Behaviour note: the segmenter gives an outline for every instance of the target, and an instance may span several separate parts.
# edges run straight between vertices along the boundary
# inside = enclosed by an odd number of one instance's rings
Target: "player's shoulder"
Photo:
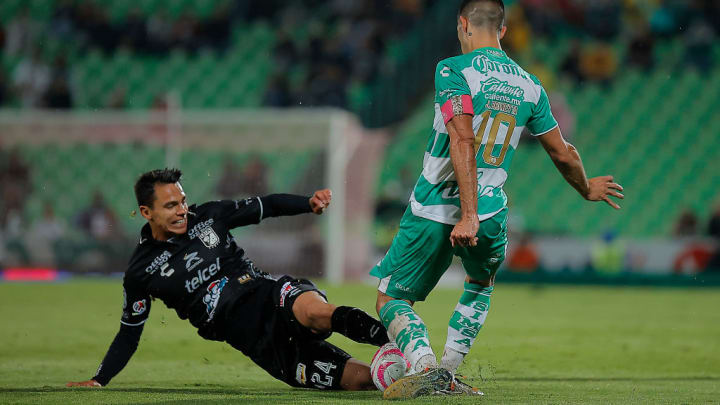
[[[436,74],[442,74],[444,69],[449,69],[461,74],[461,70],[472,65],[472,55],[468,54],[463,54],[446,58],[439,61],[436,66]]]
[[[528,72],[526,72],[531,82],[532,82],[536,85],[542,88],[543,87],[541,82],[539,78],[533,74]]]
[[[144,274],[151,274],[155,271],[170,258],[171,254],[168,250],[157,244],[142,237],[130,258],[125,275],[125,280],[135,278]]]

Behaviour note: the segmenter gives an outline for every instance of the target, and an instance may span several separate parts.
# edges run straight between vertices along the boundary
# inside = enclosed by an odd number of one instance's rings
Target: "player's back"
[[[411,207],[415,215],[453,225],[459,218],[459,192],[450,159],[450,142],[445,124],[458,108],[463,109],[463,97],[471,99],[472,107],[473,118],[478,182],[478,214],[481,220],[491,217],[505,207],[507,198],[502,188],[508,176],[509,168],[523,130],[527,127],[533,135],[544,134],[558,125],[552,116],[546,93],[536,78],[525,71],[502,51],[495,48],[481,48],[468,53],[443,60],[437,66],[436,73],[435,114],[432,133],[426,150],[422,173],[411,198]]]

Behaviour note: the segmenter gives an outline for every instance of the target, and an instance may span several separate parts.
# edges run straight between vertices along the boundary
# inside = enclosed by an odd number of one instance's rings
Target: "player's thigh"
[[[351,356],[341,349],[323,340],[300,340],[294,345],[295,353],[294,360],[286,371],[290,385],[298,387],[331,390],[337,390],[342,389],[343,375],[346,365]]]
[[[499,267],[505,259],[506,248],[507,244],[507,207],[494,216],[481,222],[477,235],[478,239],[477,246],[469,247],[457,247],[454,249],[455,253],[461,260],[467,275],[472,279],[481,281],[492,280]]]
[[[276,308],[280,311],[282,320],[287,324],[290,331],[299,338],[326,338],[330,336],[331,331],[320,333],[311,331],[313,314],[310,307],[306,305],[295,305],[299,298],[305,296],[299,301],[303,302],[314,301],[316,304],[321,302],[327,304],[327,298],[324,293],[317,288],[310,280],[304,279],[297,279],[291,276],[283,276],[276,281],[273,289],[272,296]],[[308,300],[308,294],[315,295],[316,300]],[[328,317],[332,315],[330,310]]]
[[[423,301],[435,286],[448,267],[451,262],[453,253],[449,238],[452,226],[414,216],[408,208],[401,221],[399,229],[385,257],[372,269],[370,274],[381,279],[377,290],[393,298],[415,301]]]

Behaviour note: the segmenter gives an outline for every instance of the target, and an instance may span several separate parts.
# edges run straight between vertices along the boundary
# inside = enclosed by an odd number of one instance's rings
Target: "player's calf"
[[[389,341],[386,330],[382,323],[359,308],[347,306],[336,306],[327,302],[320,294],[314,291],[310,291],[300,294],[293,305],[293,313],[300,324],[318,333],[337,332],[359,343],[366,343],[381,346]]]
[[[467,355],[486,319],[490,305],[490,298],[493,291],[492,279],[482,281],[466,280],[463,293],[449,321],[447,339],[440,365],[454,373]]]
[[[408,374],[413,374],[422,371],[427,368],[437,367],[437,360],[430,346],[428,331],[422,319],[412,308],[411,303],[405,300],[391,298],[382,292],[378,292],[378,299],[379,315],[383,324],[387,329],[389,335],[398,346],[412,366]]]
[[[375,390],[377,389],[373,383],[370,371],[370,366],[351,357],[347,362],[343,371],[341,382],[342,389],[351,391],[370,390]]]

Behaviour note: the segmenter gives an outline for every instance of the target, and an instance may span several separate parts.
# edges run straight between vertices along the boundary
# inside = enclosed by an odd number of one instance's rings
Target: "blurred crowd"
[[[351,0],[334,0],[326,2],[308,0],[281,7],[275,18],[280,28],[274,52],[275,70],[263,101],[266,106],[283,107],[296,105],[311,106],[330,106],[347,108],[348,92],[352,86],[365,85],[373,81],[383,70],[383,60],[388,44],[408,31],[433,6],[434,0],[359,1]],[[328,3],[323,7],[318,7],[321,3]],[[319,16],[316,10],[322,10]],[[304,31],[304,35],[295,34]],[[285,4],[289,2],[275,2]]]
[[[26,8],[0,27],[0,47],[5,55],[23,58],[9,73],[0,68],[0,106],[10,103],[24,107],[73,108],[72,61],[68,61],[68,45],[49,52],[43,46],[49,37],[70,45],[82,54],[94,48],[108,55],[122,49],[137,55],[161,56],[177,48],[192,54],[201,49],[224,53],[232,40],[233,26],[261,20],[269,22],[277,34],[273,51],[274,67],[262,101],[265,105],[281,107],[296,105],[348,107],[348,93],[371,82],[379,75],[393,71],[386,67],[388,49],[426,15],[438,0],[230,0],[219,2],[210,15],[202,16],[188,9],[172,17],[163,8],[146,16],[139,8],[132,8],[122,19],[112,19],[101,2],[90,0],[63,0],[58,2],[49,21],[38,21]],[[573,81],[610,84],[622,65],[648,70],[655,66],[655,47],[659,41],[674,38],[683,40],[683,64],[707,71],[713,67],[712,45],[720,32],[720,2],[712,0],[599,0],[590,2],[575,0],[520,0],[508,8],[508,34],[503,43],[511,55],[521,59],[538,39],[574,38],[559,66],[550,68],[540,58],[533,58],[529,68],[551,89],[557,70]],[[625,44],[627,55],[619,55],[616,44]],[[448,30],[444,35],[454,35],[454,30]]]
[[[70,223],[56,215],[56,202],[49,194],[44,201],[41,214],[32,220],[28,220],[27,202],[31,194],[43,191],[33,189],[32,168],[15,148],[8,151],[0,149],[0,269],[7,265],[22,266],[62,266],[71,263],[78,269],[90,270],[122,267],[126,259],[124,256],[129,242],[113,210],[103,194],[99,190],[95,191],[87,205],[76,207],[77,211],[69,218]]]
[[[632,0],[601,0],[589,1],[567,0],[520,0],[520,7],[511,7],[508,14],[509,29],[504,43],[511,54],[522,54],[529,51],[537,38],[555,39],[561,37],[572,38],[571,43],[559,66],[560,73],[577,83],[586,82],[596,82],[610,84],[621,67],[632,67],[647,71],[656,66],[655,48],[658,42],[673,39],[683,40],[682,64],[671,68],[695,68],[706,73],[714,64],[712,47],[716,38],[720,33],[720,3],[715,0],[660,0],[654,1]],[[541,60],[535,62],[538,77],[549,84],[554,80]],[[620,43],[627,50],[623,54],[617,50]]]
[[[368,83],[378,74],[387,42],[409,29],[435,0],[370,0],[366,1],[346,0],[321,1],[317,0],[229,0],[218,3],[211,15],[202,17],[188,9],[173,18],[163,9],[146,16],[137,8],[131,9],[123,19],[112,20],[102,3],[91,0],[64,0],[59,2],[48,21],[38,21],[26,7],[5,25],[0,24],[0,48],[6,56],[22,58],[12,72],[6,72],[0,66],[0,106],[12,104],[27,108],[67,109],[73,107],[72,65],[66,59],[70,47],[82,54],[94,49],[108,55],[121,50],[137,55],[162,57],[172,50],[184,50],[191,55],[200,50],[224,54],[232,38],[233,26],[261,20],[268,21],[277,32],[274,54],[275,70],[264,97],[264,104],[272,106],[287,106],[296,104],[346,106],[346,93],[350,83]],[[43,48],[48,38],[71,44],[52,51]],[[118,98],[108,94],[108,99]]]

